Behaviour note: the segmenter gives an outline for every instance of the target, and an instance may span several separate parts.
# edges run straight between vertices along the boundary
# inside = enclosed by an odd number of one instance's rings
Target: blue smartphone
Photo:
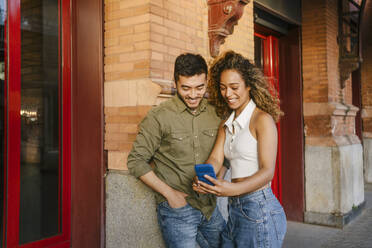
[[[214,184],[205,178],[204,175],[207,175],[216,179],[216,175],[213,166],[210,164],[196,164],[195,167],[195,171],[199,181],[205,182],[206,183],[210,185],[214,185]]]

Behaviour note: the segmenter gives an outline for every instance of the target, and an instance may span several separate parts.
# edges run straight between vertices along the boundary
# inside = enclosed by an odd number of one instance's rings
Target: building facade
[[[176,56],[185,52],[199,53],[210,63],[218,53],[231,49],[242,54],[255,62],[278,91],[284,115],[278,124],[279,142],[277,165],[272,187],[284,207],[288,220],[342,227],[364,209],[364,182],[372,183],[372,33],[372,1],[330,0],[295,1],[283,0],[76,0],[0,0],[0,76],[1,88],[0,123],[1,147],[0,188],[1,224],[0,247],[164,247],[156,219],[154,194],[144,184],[129,174],[126,164],[128,155],[138,130],[138,125],[149,109],[174,96],[173,67]],[[227,30],[229,35],[218,33],[219,28]],[[220,207],[224,210],[224,200],[220,200]]]
[[[260,66],[268,78],[275,86],[280,94],[281,106],[285,114],[278,126],[280,141],[276,175],[273,186],[285,209],[289,220],[342,227],[364,206],[364,180],[368,180],[370,166],[368,135],[368,93],[371,68],[368,64],[371,59],[367,52],[370,42],[363,35],[368,36],[367,28],[370,3],[366,1],[362,19],[353,16],[350,22],[360,21],[360,62],[357,67],[343,63],[340,36],[340,16],[345,12],[355,10],[349,1],[299,1],[297,5],[286,1],[232,1],[244,3],[244,13],[235,28],[233,33],[225,38],[225,42],[220,48],[220,52],[231,49],[243,54]],[[140,1],[135,3],[127,1],[106,1],[105,8],[105,147],[108,154],[108,173],[106,179],[106,246],[111,247],[124,247],[129,244],[145,247],[162,247],[151,190],[129,174],[126,167],[126,159],[136,135],[138,124],[151,107],[169,98],[173,87],[172,69],[176,56],[184,52],[200,53],[210,62],[212,58],[210,49],[211,45],[208,34],[213,24],[210,19],[213,4],[226,4],[230,1]]]

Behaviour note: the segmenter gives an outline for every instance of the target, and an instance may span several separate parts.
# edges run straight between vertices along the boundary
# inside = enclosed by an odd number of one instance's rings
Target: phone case
[[[195,165],[195,170],[197,177],[198,175],[198,180],[202,181],[210,185],[214,185],[214,184],[205,178],[204,175],[208,175],[211,177],[216,178],[216,175],[213,166],[210,164],[199,164]]]

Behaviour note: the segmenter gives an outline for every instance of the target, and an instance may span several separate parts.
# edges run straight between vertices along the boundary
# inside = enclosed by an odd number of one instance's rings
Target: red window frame
[[[270,84],[275,88],[279,97],[280,97],[279,92],[280,87],[279,76],[279,48],[278,44],[279,42],[278,38],[272,35],[264,34],[255,31],[254,35],[264,40],[263,45],[263,71]],[[271,186],[275,195],[276,195],[280,202],[282,202],[282,172],[281,143],[281,139],[280,122],[277,123],[278,139],[278,146],[275,173],[272,181]]]
[[[24,248],[39,247],[70,247],[71,233],[71,122],[71,6],[70,0],[58,0],[61,15],[60,35],[63,37],[60,40],[60,46],[62,51],[59,55],[62,63],[62,70],[60,70],[60,78],[63,83],[61,88],[62,92],[62,125],[62,142],[60,146],[60,152],[62,160],[62,180],[59,185],[62,186],[62,206],[61,210],[62,228],[60,234],[52,237],[20,245],[19,242],[19,222],[20,200],[20,141],[21,127],[20,123],[21,87],[21,50],[20,0],[7,0],[7,28],[5,53],[7,76],[6,80],[7,84],[6,91],[7,98],[6,109],[7,115],[5,127],[7,131],[5,143],[6,152],[5,156],[7,160],[5,171],[5,191],[6,196],[4,202],[4,236],[6,240],[4,247],[20,247]]]

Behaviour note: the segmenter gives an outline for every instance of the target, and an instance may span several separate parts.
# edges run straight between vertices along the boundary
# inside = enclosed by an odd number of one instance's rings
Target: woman
[[[216,195],[229,197],[229,217],[227,226],[222,234],[223,243],[221,247],[281,247],[286,231],[286,218],[282,207],[272,192],[270,186],[274,174],[278,140],[277,131],[275,123],[282,114],[279,108],[279,99],[273,96],[274,90],[270,89],[261,72],[248,59],[232,51],[228,51],[211,65],[209,84],[211,92],[211,102],[216,106],[216,110],[219,116],[227,120],[222,122],[219,128],[218,135],[215,145],[206,163],[211,163],[219,175],[217,180],[207,176],[204,176],[212,182],[214,186],[198,181],[193,185],[194,190],[200,193],[211,193]],[[220,178],[224,173],[222,165],[225,156],[230,162],[232,177],[231,183]]]

